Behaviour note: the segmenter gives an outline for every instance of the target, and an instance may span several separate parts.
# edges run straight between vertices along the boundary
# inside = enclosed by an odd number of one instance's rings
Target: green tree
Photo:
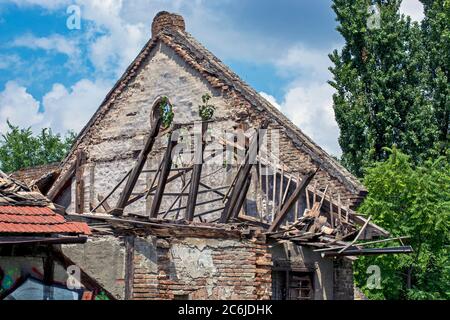
[[[336,90],[333,100],[336,118],[341,132],[339,140],[343,152],[342,161],[345,166],[358,176],[362,176],[364,167],[375,161],[380,161],[388,158],[384,147],[395,145],[410,155],[415,164],[435,155],[437,130],[433,106],[426,93],[427,76],[426,55],[422,43],[422,33],[419,25],[399,14],[400,0],[375,0],[380,12],[379,23],[370,29],[368,22],[372,0],[333,0],[333,6],[339,25],[337,29],[346,41],[342,51],[335,50],[330,56],[334,66],[330,69],[334,77],[330,83]]]
[[[37,135],[33,135],[31,128],[23,129],[8,122],[8,131],[1,136],[0,145],[0,169],[6,172],[13,172],[20,169],[39,165],[57,162],[61,161],[65,156],[75,141],[76,135],[72,132],[68,132],[64,138],[58,134],[54,134],[51,129],[45,128]]]
[[[390,231],[393,236],[411,236],[406,242],[413,247],[414,253],[407,255],[371,256],[360,258],[355,265],[355,281],[371,299],[450,299],[450,166],[445,157],[441,157],[433,162],[429,161],[418,167],[413,166],[410,157],[394,149],[385,149],[391,155],[387,161],[374,164],[366,173],[365,181],[369,194],[365,201],[358,211],[364,214],[372,216],[374,222]],[[369,290],[366,284],[367,278],[366,270],[369,265],[378,265],[381,269],[381,290],[373,289]]]
[[[450,102],[450,76],[449,72],[450,64],[450,0],[422,0],[425,10],[425,17],[422,23],[422,29],[425,49],[427,54],[428,68],[427,90],[429,97],[433,102],[433,106],[435,110],[436,121],[439,131],[439,149],[442,155],[448,153],[449,144]]]

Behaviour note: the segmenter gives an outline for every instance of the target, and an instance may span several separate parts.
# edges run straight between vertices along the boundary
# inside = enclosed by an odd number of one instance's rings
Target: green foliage
[[[410,157],[394,149],[385,149],[390,155],[387,161],[374,164],[368,169],[364,180],[369,194],[359,211],[364,214],[372,216],[375,223],[391,232],[392,236],[411,236],[406,242],[413,247],[414,253],[407,255],[371,256],[359,259],[355,265],[355,281],[371,299],[450,299],[450,165],[443,156],[434,162],[428,161],[417,167],[413,166]],[[382,290],[369,290],[366,285],[367,277],[366,270],[369,265],[377,265],[381,268],[382,284]]]
[[[0,143],[0,169],[6,172],[13,172],[22,168],[57,162],[61,161],[69,151],[75,140],[76,136],[73,132],[69,132],[64,138],[57,134],[53,134],[52,129],[43,129],[39,134],[35,136],[30,128],[22,129],[8,122],[8,131],[2,135]]]
[[[428,76],[427,81],[427,91],[430,97],[433,101],[433,106],[435,110],[435,120],[438,125],[440,146],[439,147],[441,154],[448,152],[449,144],[450,96],[450,86],[449,82],[450,78],[449,70],[450,66],[450,0],[422,0],[425,8],[425,18],[422,23],[422,27],[423,41],[427,57]]]
[[[214,105],[208,103],[211,98],[211,96],[207,93],[203,95],[202,98],[203,105],[199,105],[199,114],[201,118],[203,121],[207,121],[211,119],[213,117],[215,110],[216,109]]]
[[[339,23],[338,30],[346,41],[343,51],[334,51],[330,56],[334,66],[330,69],[334,77],[330,84],[337,90],[333,98],[336,118],[341,132],[339,140],[343,152],[342,161],[345,166],[358,176],[363,176],[363,168],[373,162],[385,160],[388,155],[383,147],[396,145],[410,156],[414,164],[419,164],[427,159],[448,152],[442,146],[447,145],[448,135],[438,133],[448,126],[448,77],[438,80],[440,73],[431,73],[428,63],[431,50],[424,45],[428,33],[423,32],[419,25],[399,14],[400,0],[376,0],[381,12],[380,28],[367,28],[367,22],[369,15],[368,9],[372,0],[333,0],[333,7]],[[435,28],[437,34],[441,35],[440,40],[429,42],[430,48],[442,40],[442,34],[448,34],[448,23],[441,29]],[[445,89],[433,95],[430,88],[437,86],[436,81]],[[446,66],[448,71],[448,60],[437,63]],[[448,47],[439,51],[445,52],[448,58]],[[441,3],[448,0],[435,0]],[[441,110],[446,109],[447,113]]]
[[[166,128],[170,127],[173,121],[174,117],[173,107],[170,103],[167,97],[163,97],[160,104],[160,108],[162,120],[163,127]]]

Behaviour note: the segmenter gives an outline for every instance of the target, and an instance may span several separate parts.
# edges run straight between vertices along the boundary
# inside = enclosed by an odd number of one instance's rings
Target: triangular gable
[[[147,43],[130,66],[108,94],[98,109],[79,135],[73,148],[61,165],[62,173],[48,194],[55,194],[56,189],[61,187],[58,180],[67,179],[67,174],[72,174],[73,166],[79,146],[89,135],[91,130],[103,117],[116,100],[138,73],[140,68],[158,44],[163,43],[174,51],[177,55],[198,72],[209,82],[212,87],[246,102],[250,106],[256,110],[262,111],[270,118],[282,126],[287,135],[298,149],[310,156],[313,161],[319,164],[330,176],[335,178],[351,193],[357,198],[362,199],[366,193],[364,186],[348,171],[306,135],[282,113],[263,98],[252,88],[243,81],[215,56],[193,38],[190,34],[179,28],[165,27],[158,31]]]

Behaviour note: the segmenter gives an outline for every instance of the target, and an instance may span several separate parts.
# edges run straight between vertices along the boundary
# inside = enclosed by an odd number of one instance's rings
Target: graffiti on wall
[[[100,287],[90,291],[85,290],[82,284],[77,288],[70,288],[66,285],[73,275],[73,265],[66,270],[58,265],[54,280],[49,284],[44,283],[43,263],[39,263],[42,259],[9,258],[8,260],[4,259],[0,259],[0,300],[81,300],[109,300],[108,296]]]

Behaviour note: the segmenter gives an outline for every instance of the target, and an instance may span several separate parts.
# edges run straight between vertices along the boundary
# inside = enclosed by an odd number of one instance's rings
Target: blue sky
[[[336,23],[330,0],[103,0],[0,0],[0,131],[4,132],[7,119],[21,126],[30,126],[35,130],[45,127],[52,127],[54,131],[63,133],[69,130],[79,131],[93,114],[106,94],[150,37],[150,27],[154,16],[158,11],[165,10],[182,14],[185,19],[188,31],[284,113],[327,151],[335,155],[341,154],[337,139],[339,134],[332,108],[332,90],[326,82],[331,78],[326,68],[330,65],[327,54],[343,45],[340,35],[335,31]],[[81,12],[81,29],[70,30],[66,24],[69,15],[66,10],[72,5],[77,5]],[[417,0],[404,0],[402,11],[418,21],[422,18],[422,8]]]

